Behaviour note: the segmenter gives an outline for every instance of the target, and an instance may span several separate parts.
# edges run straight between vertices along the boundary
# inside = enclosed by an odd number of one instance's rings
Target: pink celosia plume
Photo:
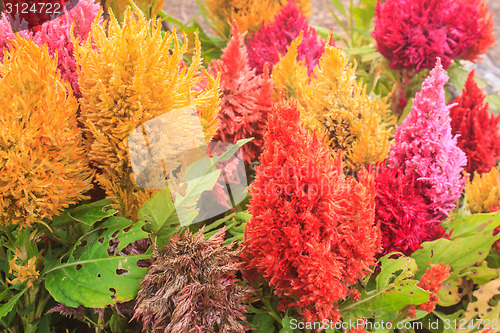
[[[270,68],[279,61],[279,57],[284,55],[287,51],[287,47],[302,33],[302,41],[298,48],[298,60],[304,59],[310,75],[324,51],[324,43],[318,36],[314,28],[309,25],[307,19],[297,6],[294,1],[291,1],[276,15],[274,20],[260,28],[247,42],[250,66],[257,69],[257,73],[262,73],[265,63],[269,64]]]
[[[431,74],[423,83],[421,92],[417,93],[410,113],[396,130],[395,137],[395,143],[391,148],[389,159],[389,167],[402,169],[405,175],[414,177],[422,187],[422,194],[425,198],[427,204],[431,205],[433,216],[438,217],[448,214],[450,210],[454,208],[457,200],[460,196],[465,183],[465,177],[463,171],[467,161],[465,153],[457,145],[457,136],[452,136],[449,112],[450,106],[446,105],[444,89],[444,85],[448,79],[438,58],[437,63]]]

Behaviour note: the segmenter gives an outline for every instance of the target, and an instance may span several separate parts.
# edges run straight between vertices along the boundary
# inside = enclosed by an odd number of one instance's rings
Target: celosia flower
[[[370,99],[362,82],[356,80],[355,67],[348,65],[347,58],[340,49],[326,45],[325,51],[308,84],[305,88],[304,96],[303,120],[307,128],[322,134],[326,132],[330,145],[335,153],[342,150],[342,158],[348,168],[356,170],[362,166],[379,162],[385,159],[389,150],[390,127],[393,123],[393,119],[389,119],[387,99]]]
[[[466,179],[463,172],[467,162],[465,154],[457,145],[457,138],[452,136],[450,123],[449,108],[445,102],[444,85],[448,79],[439,60],[431,73],[422,85],[421,92],[417,93],[410,112],[395,132],[395,143],[392,147],[388,160],[389,167],[401,169],[405,175],[418,181],[421,192],[434,218],[445,216],[455,207],[456,202],[461,195]]]
[[[494,23],[493,19],[494,13],[489,11],[489,6],[487,0],[467,0],[469,3],[477,5],[478,13],[478,27],[480,32],[480,36],[475,42],[468,50],[467,53],[461,58],[474,62],[479,60],[481,55],[486,54],[488,49],[495,43],[494,27]]]
[[[265,148],[256,171],[256,180],[252,185],[249,212],[252,216],[246,226],[244,242],[245,246],[244,258],[247,262],[247,269],[258,272],[266,278],[277,294],[287,297],[280,302],[278,309],[283,310],[287,307],[296,307],[302,310],[305,321],[329,319],[335,322],[341,317],[334,302],[346,299],[350,295],[356,295],[349,288],[369,272],[369,266],[375,264],[375,256],[380,248],[380,230],[374,224],[375,186],[372,175],[364,169],[360,172],[357,180],[344,175],[339,157],[334,161],[329,148],[315,134],[311,135],[299,122],[300,113],[293,101],[278,104],[273,107],[265,137]]]
[[[274,88],[274,99],[279,100],[283,97],[287,100],[294,98],[299,102],[298,106],[305,105],[305,100],[304,93],[307,85],[310,79],[308,74],[308,70],[304,60],[298,62],[298,47],[301,43],[302,39],[302,33],[300,33],[298,37],[288,46],[286,54],[274,65],[272,75],[271,75]]]
[[[423,311],[430,312],[434,311],[436,305],[439,301],[437,294],[442,286],[442,282],[446,281],[449,278],[450,266],[440,263],[442,264],[430,264],[430,268],[427,268],[426,272],[422,276],[417,286],[427,291],[431,292],[428,302],[418,305],[418,308]]]
[[[92,188],[91,183],[92,174],[89,169],[82,143],[81,133],[77,126],[77,116],[78,104],[76,98],[71,94],[67,94],[70,85],[62,80],[55,61],[51,59],[46,48],[38,46],[31,41],[19,39],[12,42],[10,50],[6,51],[4,63],[0,65],[0,160],[0,225],[19,224],[22,228],[59,214],[60,210],[85,198],[84,193]]]
[[[238,280],[234,277],[240,266],[239,255],[242,249],[232,250],[234,244],[224,245],[224,228],[206,240],[203,234],[203,229],[193,236],[189,230],[184,231],[183,235],[177,234],[170,238],[168,242],[161,251],[154,247],[152,258],[152,263],[147,274],[143,280],[136,301],[134,319],[141,321],[145,330],[148,326],[152,332],[245,332],[248,328],[240,322],[245,320],[244,313],[247,307],[243,303],[248,300],[252,291],[249,287],[235,284]]]
[[[494,208],[500,204],[500,168],[491,167],[490,172],[481,174],[482,175],[476,173],[472,181],[468,180],[465,187],[465,191],[467,199],[467,203],[471,213],[487,213],[494,210]]]
[[[82,320],[85,318],[84,308],[81,305],[77,308],[69,307],[62,304],[59,304],[49,310],[46,314],[54,313],[58,313],[66,317],[71,318]]]
[[[458,135],[458,145],[467,155],[467,170],[471,175],[473,172],[482,173],[487,172],[496,165],[496,162],[500,156],[500,116],[490,115],[488,109],[488,103],[484,101],[485,95],[474,80],[474,71],[471,71],[466,82],[462,95],[456,98],[453,102],[454,106],[451,107],[450,111],[452,135]]]
[[[262,73],[264,69],[264,64],[268,63],[270,68],[280,60],[280,56],[283,56],[287,52],[287,48],[302,32],[302,41],[298,48],[298,60],[304,59],[310,75],[324,51],[324,43],[317,34],[315,29],[309,26],[307,19],[297,6],[294,1],[290,1],[286,6],[281,9],[272,22],[265,24],[255,33],[251,37],[247,42],[250,66],[257,69],[257,73]]]
[[[128,154],[128,136],[137,127],[154,118],[178,108],[195,105],[207,142],[215,135],[218,124],[217,115],[220,108],[218,82],[206,73],[200,74],[201,69],[200,44],[198,38],[195,39],[195,52],[190,67],[183,64],[183,55],[188,47],[187,39],[181,48],[175,33],[167,33],[163,38],[160,22],[147,21],[143,13],[135,5],[133,11],[129,6],[125,13],[122,25],[113,17],[109,21],[107,31],[101,25],[93,24],[91,33],[92,41],[89,39],[75,49],[76,58],[80,69],[81,108],[82,122],[86,125],[87,143],[90,160],[103,172],[97,176],[99,184],[104,188],[109,199],[113,201],[117,209],[125,216],[134,219],[140,206],[152,195],[153,191],[139,188],[133,178],[131,163]],[[177,140],[169,140],[162,145],[164,156],[173,156],[184,149],[187,140],[192,140],[192,133],[197,130],[183,124],[171,124],[171,128],[158,129],[162,134],[169,130],[175,131]],[[193,88],[204,76],[207,81],[207,89],[198,92]],[[148,151],[144,151],[143,155],[148,157]]]
[[[18,250],[16,249],[13,259],[9,260],[9,274],[12,274],[16,277],[12,280],[6,279],[8,283],[13,284],[18,284],[27,281],[27,287],[33,286],[33,282],[39,277],[39,273],[36,269],[36,264],[37,258],[35,256],[28,260],[27,265],[20,265],[15,262],[18,260]]]
[[[249,163],[260,156],[263,145],[263,135],[267,122],[267,115],[270,110],[272,102],[272,84],[267,71],[262,75],[256,75],[255,70],[250,69],[246,49],[244,45],[244,34],[240,34],[236,25],[232,29],[232,37],[227,46],[224,50],[220,60],[213,60],[211,64],[212,69],[208,72],[216,77],[220,73],[220,88],[223,92],[221,99],[221,110],[218,117],[220,119],[219,126],[215,141],[234,143],[241,139],[253,137],[254,139],[242,147],[244,160]]]
[[[99,12],[100,5],[91,0],[71,0],[76,3],[68,3],[67,6],[72,9],[57,18],[46,22],[36,29],[36,31],[24,30],[19,33],[19,37],[33,40],[38,45],[47,45],[50,54],[53,58],[57,55],[59,69],[63,78],[69,81],[77,97],[81,96],[79,93],[78,78],[74,53],[73,38],[78,38],[80,43],[88,37],[92,24],[95,20]],[[3,13],[0,22],[0,61],[3,60],[4,49],[16,38],[6,13]],[[73,25],[73,33],[70,32]]]
[[[258,30],[263,23],[272,21],[274,17],[279,11],[283,7],[290,1],[287,0],[205,0],[209,15],[216,25],[214,29],[220,36],[228,36],[233,22],[235,22],[242,32],[248,31],[251,34]],[[311,5],[309,0],[296,0],[297,5],[307,18],[311,11]]]
[[[376,178],[377,193],[376,198],[376,219],[380,226],[382,234],[382,241],[383,255],[392,252],[401,252],[406,255],[409,255],[419,248],[421,243],[444,237],[444,230],[441,225],[439,220],[435,220],[429,211],[429,207],[425,199],[421,194],[421,185],[414,178],[405,176],[401,170],[389,168],[382,163],[379,168]]]
[[[401,69],[419,70],[424,68],[431,69],[434,65],[437,58],[441,58],[445,69],[449,66],[452,60],[465,57],[472,60],[477,58],[479,52],[485,52],[490,43],[488,23],[488,16],[483,7],[478,7],[478,0],[387,0],[376,5],[374,37],[377,42],[377,50],[388,59],[392,68]]]

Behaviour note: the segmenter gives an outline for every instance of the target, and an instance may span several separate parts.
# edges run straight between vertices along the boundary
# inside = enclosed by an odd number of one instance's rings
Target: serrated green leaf
[[[47,289],[56,301],[70,307],[82,306],[92,308],[103,308],[108,305],[114,304],[118,301],[124,302],[131,300],[136,297],[139,285],[148,270],[137,266],[138,260],[150,258],[150,254],[119,256],[115,254],[122,250],[129,244],[140,239],[147,238],[147,233],[142,230],[143,222],[134,223],[127,219],[120,217],[111,217],[97,229],[81,237],[64,262],[57,260],[46,263],[46,268],[42,274]],[[113,239],[119,242],[114,253],[109,254],[108,250]]]

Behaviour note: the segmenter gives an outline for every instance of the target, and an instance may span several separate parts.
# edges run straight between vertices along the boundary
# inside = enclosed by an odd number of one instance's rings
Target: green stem
[[[264,298],[261,299],[264,304],[272,317],[278,322],[281,324],[282,320],[282,319],[276,312],[269,302]]]

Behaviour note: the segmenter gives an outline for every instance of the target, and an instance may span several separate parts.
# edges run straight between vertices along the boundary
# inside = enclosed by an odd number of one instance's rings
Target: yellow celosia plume
[[[234,20],[242,33],[247,31],[250,33],[257,31],[264,22],[270,22],[279,11],[283,7],[288,3],[288,0],[206,0],[205,3],[211,18],[217,26],[216,32],[223,37],[228,37]],[[311,5],[310,0],[295,0],[296,4],[304,13],[308,17],[311,12]]]
[[[298,61],[298,47],[302,41],[302,31],[299,36],[287,47],[287,53],[283,56],[280,55],[280,61],[273,66],[272,77],[274,92],[274,97],[277,101],[283,97],[288,100],[294,98],[298,100],[300,106],[305,105],[304,92],[309,80],[308,71],[304,60]]]
[[[376,163],[385,159],[389,151],[389,142],[395,120],[390,114],[387,98],[371,100],[362,81],[357,82],[355,65],[348,65],[348,60],[341,50],[330,45],[329,41],[326,42],[325,50],[310,79],[307,75],[307,70],[302,62],[297,61],[297,49],[300,44],[301,35],[289,46],[287,54],[273,67],[272,77],[275,88],[275,97],[280,98],[284,94],[285,98],[296,98],[301,106],[302,120],[307,128],[321,136],[326,135],[326,139],[333,150],[334,155],[341,149],[343,159],[347,167],[356,170],[361,166]]]
[[[40,47],[30,41],[17,37],[12,43],[12,47],[7,51],[4,63],[0,65],[0,225],[18,224],[22,227],[27,227],[46,218],[50,219],[62,209],[84,198],[83,194],[92,188],[91,182],[92,174],[89,168],[82,142],[81,132],[77,126],[77,116],[78,104],[68,83],[62,80],[57,65],[57,60],[50,57],[46,47]]]
[[[482,174],[475,173],[472,182],[468,180],[465,187],[465,191],[467,199],[468,206],[472,214],[473,213],[486,213],[490,212],[490,209],[499,205],[500,205],[500,167],[492,168],[490,172]]]
[[[80,71],[80,80],[82,115],[82,120],[86,128],[87,142],[90,160],[103,172],[97,176],[99,184],[105,189],[107,195],[124,216],[135,219],[139,207],[152,195],[153,191],[140,188],[135,184],[128,152],[128,136],[136,128],[148,121],[170,111],[192,105],[196,108],[207,142],[215,135],[218,124],[217,115],[220,108],[218,81],[201,69],[200,42],[195,35],[195,50],[190,66],[185,65],[183,58],[188,46],[186,37],[182,48],[175,33],[168,33],[162,38],[160,21],[148,21],[138,7],[126,9],[122,25],[112,16],[106,31],[101,25],[94,23],[90,37],[81,47],[75,42],[75,52]],[[162,147],[163,153],[174,152],[184,145],[185,137],[179,134],[178,140]],[[207,89],[199,91],[193,88],[204,77],[207,82]],[[185,132],[189,134],[190,128],[184,128]]]
[[[12,280],[6,279],[10,284],[17,284],[22,282],[27,281],[27,287],[33,286],[33,282],[39,277],[39,273],[36,269],[36,265],[37,257],[35,256],[28,260],[27,265],[21,265],[17,264],[18,258],[18,250],[16,249],[13,259],[9,261],[9,273],[14,275],[16,277]]]

